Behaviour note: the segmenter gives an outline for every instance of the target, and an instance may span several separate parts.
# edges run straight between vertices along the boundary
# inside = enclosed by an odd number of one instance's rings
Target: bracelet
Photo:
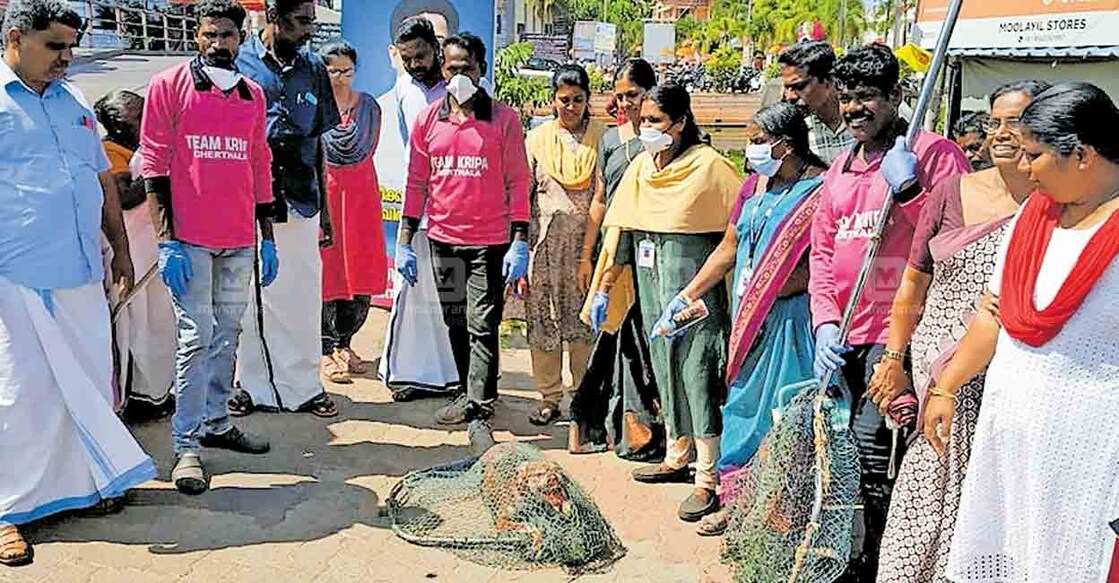
[[[954,403],[958,401],[956,395],[947,392],[939,388],[934,386],[929,391],[929,396],[936,396],[945,398],[949,399],[954,402]]]
[[[905,353],[897,351],[887,348],[885,348],[882,353],[882,358],[898,361],[905,361]]]

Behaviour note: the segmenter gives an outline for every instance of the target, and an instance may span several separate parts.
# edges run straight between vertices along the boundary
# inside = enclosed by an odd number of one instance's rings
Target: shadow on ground
[[[161,469],[160,480],[130,492],[130,503],[120,515],[95,520],[59,515],[25,529],[32,543],[96,541],[146,546],[154,554],[172,554],[280,542],[305,542],[320,539],[361,524],[383,530],[390,526],[381,504],[393,484],[406,473],[468,457],[464,426],[442,427],[433,422],[433,413],[447,401],[439,398],[403,403],[358,402],[334,393],[341,415],[328,421],[305,414],[279,414],[257,413],[236,422],[244,429],[270,438],[273,448],[267,455],[251,456],[206,449],[202,458],[213,477],[210,491],[198,497],[182,496],[167,482],[173,462],[168,419],[132,426],[133,432]],[[494,421],[498,439],[521,438],[545,450],[566,447],[562,427],[533,427],[526,418],[537,402],[519,396],[502,395]],[[507,374],[503,386],[511,380]]]

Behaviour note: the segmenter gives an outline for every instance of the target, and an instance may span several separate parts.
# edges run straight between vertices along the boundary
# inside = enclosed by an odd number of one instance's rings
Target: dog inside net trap
[[[467,560],[490,567],[511,570],[525,570],[560,567],[575,575],[605,571],[626,553],[625,548],[590,496],[556,463],[548,459],[536,447],[522,443],[502,443],[491,448],[481,456],[408,474],[395,486],[386,502],[394,532],[403,539],[414,544],[445,549]]]

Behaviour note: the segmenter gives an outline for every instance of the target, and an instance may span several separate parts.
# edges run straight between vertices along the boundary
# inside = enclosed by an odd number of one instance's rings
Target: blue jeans
[[[234,249],[211,249],[182,243],[191,261],[193,274],[184,296],[172,299],[177,320],[178,342],[176,357],[176,408],[172,421],[173,448],[176,455],[200,451],[200,439],[206,435],[224,432],[232,427],[227,410],[227,402],[231,395],[234,371],[234,359],[241,332],[241,321],[247,306],[249,286],[254,267],[254,251],[253,247]]]

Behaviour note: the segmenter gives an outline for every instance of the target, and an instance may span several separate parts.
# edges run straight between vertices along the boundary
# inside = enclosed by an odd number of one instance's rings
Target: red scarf
[[[1053,339],[1077,310],[1093,287],[1119,252],[1119,212],[1113,213],[1092,237],[1078,259],[1069,277],[1065,281],[1051,304],[1043,310],[1036,309],[1034,298],[1038,276],[1060,213],[1060,206],[1043,193],[1034,193],[1025,204],[1012,235],[1003,270],[1001,296],[1000,319],[1004,328],[1010,336],[1030,346],[1039,347]]]

